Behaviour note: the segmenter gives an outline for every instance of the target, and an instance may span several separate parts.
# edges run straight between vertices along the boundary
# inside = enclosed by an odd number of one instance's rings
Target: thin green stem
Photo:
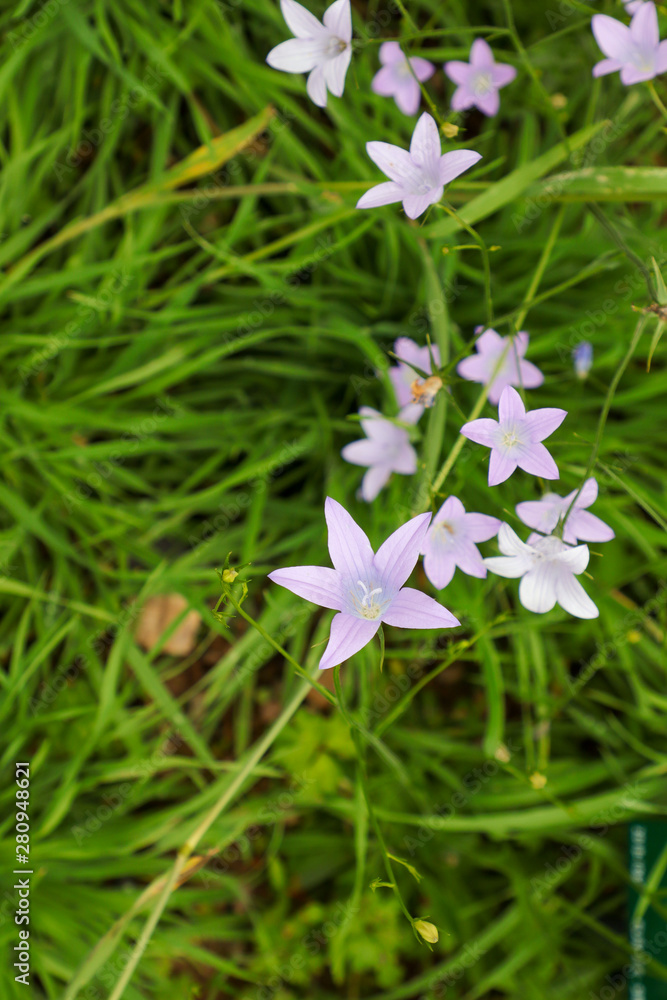
[[[653,80],[649,80],[647,84],[649,92],[653,101],[663,118],[667,121],[667,108],[660,98],[655,87]]]
[[[470,224],[469,224],[449,205],[445,202],[440,203],[445,211],[453,218],[473,237],[482,254],[484,267],[485,297],[487,320],[487,326],[492,326],[493,322],[493,309],[491,291],[491,273],[489,252],[485,241]]]

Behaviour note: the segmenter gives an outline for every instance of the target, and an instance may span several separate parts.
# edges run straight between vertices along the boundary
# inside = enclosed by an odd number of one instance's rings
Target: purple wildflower
[[[423,514],[413,518],[392,534],[374,554],[367,536],[345,509],[331,498],[326,498],[325,513],[329,533],[328,546],[334,568],[307,566],[279,569],[269,574],[269,579],[307,600],[338,612],[333,618],[329,642],[319,665],[320,669],[328,669],[348,659],[372,640],[382,623],[402,628],[451,628],[461,624],[450,612],[430,597],[404,585],[416,564],[431,515]]]
[[[465,379],[486,385],[490,383],[488,398],[492,404],[497,405],[504,388],[509,385],[531,388],[539,387],[545,381],[542,372],[532,363],[525,360],[524,356],[528,347],[529,335],[523,331],[516,334],[514,338],[502,337],[493,329],[486,329],[475,343],[476,354],[463,359],[457,366],[457,373]]]
[[[457,567],[470,576],[486,578],[487,572],[477,545],[496,536],[501,524],[500,519],[479,513],[467,513],[459,499],[450,495],[435,516],[426,534],[422,549],[425,573],[435,588],[442,589],[449,584]]]
[[[379,55],[382,66],[373,79],[371,86],[373,91],[380,96],[393,97],[399,109],[406,115],[415,115],[419,107],[421,96],[419,83],[428,80],[435,71],[435,66],[427,60],[420,57],[406,57],[397,42],[387,41],[380,46]]]
[[[541,442],[556,430],[567,415],[567,411],[559,408],[544,408],[526,412],[523,402],[514,388],[507,386],[503,391],[499,403],[499,421],[487,418],[478,419],[467,423],[461,428],[461,434],[471,440],[491,449],[488,479],[488,486],[498,485],[510,477],[517,467],[533,475],[549,479],[559,479],[559,472],[555,462],[547,449]]]
[[[362,209],[373,208],[402,201],[405,214],[413,220],[422,215],[430,205],[441,200],[445,186],[481,159],[481,154],[470,150],[458,150],[442,154],[440,137],[436,123],[432,116],[425,111],[418,120],[413,133],[409,152],[397,146],[379,141],[371,141],[366,144],[368,155],[390,180],[375,186],[361,196],[356,207]]]
[[[623,0],[625,8],[626,13],[631,15],[635,13],[643,6],[644,6],[647,0]]]
[[[412,339],[405,337],[399,337],[394,344],[394,354],[402,360],[389,369],[389,375],[392,382],[399,407],[404,407],[413,401],[411,386],[414,381],[419,378],[418,373],[409,365],[413,365],[430,375],[437,373],[437,368],[440,364],[440,354],[437,345],[419,347]],[[431,360],[431,356],[436,365],[434,369]],[[404,361],[410,364],[401,363]]]
[[[592,477],[586,480],[578,496],[576,489],[563,498],[553,493],[547,493],[538,501],[527,501],[519,503],[516,507],[517,516],[528,526],[545,534],[550,534],[570,510],[562,532],[563,541],[569,544],[575,544],[579,541],[600,543],[612,540],[615,536],[614,531],[599,518],[586,510],[596,501],[598,494],[598,486],[596,480]],[[530,536],[529,543],[534,538]]]
[[[272,68],[290,73],[308,73],[307,92],[313,102],[321,108],[327,105],[327,90],[335,96],[343,96],[345,78],[351,57],[351,46],[352,30],[350,0],[337,0],[324,12],[322,24],[304,7],[295,0],[281,0],[281,9],[287,25],[295,37],[276,46],[269,52],[266,61]]]
[[[462,111],[475,106],[487,116],[495,116],[499,109],[499,90],[514,80],[517,73],[516,69],[509,65],[496,63],[491,49],[484,39],[477,39],[473,42],[470,52],[470,62],[450,61],[444,64],[444,72],[458,86],[451,100],[451,108],[456,111]]]
[[[582,341],[573,349],[573,359],[574,369],[578,378],[582,379],[586,379],[593,363],[593,348],[590,342]]]
[[[361,425],[366,437],[345,445],[341,452],[343,459],[353,464],[369,467],[362,480],[361,495],[366,502],[373,501],[388,481],[393,471],[407,476],[417,471],[417,454],[410,443],[408,430],[383,417],[381,413],[370,407],[362,407],[359,411]],[[404,423],[416,423],[423,411],[422,407],[411,404],[401,409],[396,419]]]
[[[575,577],[585,571],[589,560],[589,551],[586,544],[571,548],[554,536],[543,537],[533,544],[523,543],[508,524],[503,523],[498,534],[499,549],[504,555],[485,559],[484,564],[491,572],[506,578],[522,578],[519,588],[519,601],[527,610],[537,613],[549,612],[557,602],[564,610],[575,617],[589,619],[598,617],[599,611]]]
[[[594,66],[592,74],[596,77],[619,71],[622,84],[629,85],[652,79],[667,70],[667,41],[660,41],[657,14],[654,3],[646,2],[634,14],[629,26],[607,15],[597,14],[593,16],[591,24],[596,41],[606,57]]]

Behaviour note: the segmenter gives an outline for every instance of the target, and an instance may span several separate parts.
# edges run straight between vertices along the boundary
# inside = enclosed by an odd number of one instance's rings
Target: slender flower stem
[[[647,84],[649,92],[654,103],[665,120],[667,121],[667,108],[660,98],[655,87],[653,80],[649,80]]]
[[[358,760],[361,785],[369,816],[380,847],[388,880],[403,912],[419,941],[419,936],[414,929],[414,920],[407,907],[398,886],[384,838],[372,805],[369,793],[365,758],[363,749],[359,742],[359,734],[346,706],[340,680],[340,664],[334,667],[334,687],[339,707],[343,716],[349,727]]]
[[[473,227],[469,224],[450,206],[445,201],[440,204],[448,214],[457,221],[459,225],[467,231],[473,238],[481,251],[484,265],[485,287],[485,296],[487,320],[487,327],[493,326],[493,309],[491,291],[491,275],[489,251],[486,243]]]

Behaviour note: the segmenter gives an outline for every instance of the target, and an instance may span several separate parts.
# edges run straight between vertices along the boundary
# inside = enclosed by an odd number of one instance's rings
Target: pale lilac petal
[[[479,153],[469,150],[457,150],[443,154],[440,158],[440,163],[439,167],[441,184],[445,185],[449,183],[476,164],[483,157]]]
[[[576,508],[586,508],[592,505],[598,499],[598,485],[595,477],[590,477],[584,483],[580,491],[573,491],[565,500],[571,502],[574,497],[578,494],[575,504]]]
[[[570,573],[565,570],[557,574],[555,582],[557,600],[559,605],[570,614],[576,617],[584,619],[591,619],[599,617],[599,611],[596,605],[586,593],[579,581]]]
[[[621,81],[624,85],[629,86],[638,83],[647,81],[654,78],[656,74],[655,68],[653,67],[643,70],[638,69],[632,65],[623,65],[620,71],[620,77]]]
[[[352,51],[349,46],[333,59],[328,60],[324,65],[325,82],[328,90],[334,96],[339,97],[343,96],[346,74],[350,63]]]
[[[549,611],[555,606],[557,598],[556,593],[556,580],[557,574],[552,563],[548,562],[543,562],[527,572],[519,584],[519,599],[522,605],[528,610],[535,613],[544,613]]]
[[[273,68],[284,72],[295,73],[309,72],[317,66],[322,57],[322,45],[317,39],[304,39],[294,38],[281,43],[270,51],[266,58],[267,64]]]
[[[465,516],[465,509],[461,501],[456,497],[451,494],[445,501],[433,519],[433,525],[442,521],[448,521]]]
[[[463,359],[462,361],[458,363],[456,371],[461,377],[467,380],[482,384],[486,384],[490,377],[491,373],[491,365],[488,356],[480,354],[475,354]]]
[[[423,414],[424,409],[423,405],[410,401],[401,408],[396,418],[399,422],[413,425],[417,423]]]
[[[306,600],[327,608],[341,611],[346,603],[342,590],[340,577],[336,570],[327,567],[311,566],[298,566],[273,571],[268,575],[270,580]]]
[[[574,547],[565,547],[558,555],[558,562],[565,566],[572,573],[578,575],[584,572],[587,567],[590,557],[589,548],[585,545],[581,545]]]
[[[563,535],[564,541],[569,541],[574,536],[572,540],[577,540],[602,543],[612,540],[615,536],[613,529],[595,515],[588,511],[574,508],[567,519]]]
[[[508,385],[504,388],[499,401],[499,421],[501,425],[517,422],[523,420],[526,416],[525,407],[519,394],[513,387]]]
[[[594,65],[592,72],[594,77],[600,77],[620,70],[623,64],[619,60],[613,59],[605,58]]]
[[[477,96],[475,102],[480,111],[489,117],[493,117],[498,113],[500,105],[500,100],[498,90],[492,89],[486,95]]]
[[[395,92],[395,101],[400,111],[406,115],[414,115],[418,111],[421,99],[421,91],[418,83],[414,78],[410,77],[403,80]]]
[[[295,0],[281,0],[281,11],[288,27],[297,38],[310,38],[319,35],[323,37],[326,33],[323,26],[313,14]]]
[[[559,505],[542,501],[527,501],[518,503],[515,509],[517,515],[525,525],[549,535],[558,523],[560,510]]]
[[[403,201],[403,207],[408,218],[413,219],[419,218],[428,208],[432,204],[436,203],[442,198],[444,191],[442,185],[438,188],[435,188],[424,194],[404,194]]]
[[[458,112],[466,110],[473,106],[476,102],[475,94],[469,90],[465,84],[457,88],[452,96],[451,103],[451,109]]]
[[[379,442],[395,442],[397,435],[401,433],[391,421],[387,419],[378,411],[373,408],[366,406],[362,406],[359,411],[361,426],[367,437]]]
[[[532,558],[525,556],[497,556],[483,559],[484,564],[488,571],[505,578],[518,578],[523,576],[530,568],[532,564]]]
[[[492,449],[489,462],[488,481],[488,486],[495,486],[507,480],[517,468],[518,462],[507,454],[501,452],[497,449]]]
[[[518,556],[523,557],[532,556],[532,551],[528,545],[522,541],[509,524],[503,523],[500,528],[498,534],[498,543],[501,553],[506,556]]]
[[[369,503],[373,501],[388,482],[391,476],[392,468],[387,465],[377,465],[368,469],[362,480],[360,491],[362,499]]]
[[[413,71],[420,82],[424,82],[431,78],[435,72],[435,67],[433,63],[421,57],[411,57],[409,61]]]
[[[393,67],[387,65],[382,67],[375,75],[371,83],[371,87],[372,91],[380,96],[390,97],[394,95],[395,87],[395,79]],[[387,44],[396,44],[394,43],[384,43]]]
[[[561,424],[567,415],[567,411],[559,408],[541,408],[527,413],[525,417],[526,424],[529,430],[532,441],[538,442],[542,441],[551,435]]]
[[[462,571],[468,575],[482,579],[486,577],[487,571],[481,555],[473,542],[464,539],[457,545],[455,556],[457,565]]]
[[[413,183],[419,183],[421,176],[419,170],[412,161],[410,155],[406,150],[392,144],[380,141],[371,141],[366,143],[366,149],[369,156],[385,175],[397,183],[408,186]]]
[[[559,470],[553,458],[545,446],[540,443],[533,443],[517,456],[517,463],[520,468],[529,474],[552,480],[559,478]]]
[[[360,439],[344,446],[341,450],[341,455],[344,460],[352,464],[363,466],[370,466],[376,463],[378,458],[378,450],[376,442],[366,439]]]
[[[374,186],[361,196],[356,205],[357,209],[367,209],[385,206],[402,200],[403,196],[403,190],[400,185],[392,181],[388,181]]]
[[[441,154],[441,143],[437,125],[434,119],[428,112],[424,112],[418,120],[413,133],[410,145],[410,156],[414,162],[427,170],[430,175],[436,176]]]
[[[517,72],[516,68],[507,64],[500,64],[496,63],[492,69],[492,77],[493,83],[496,88],[501,88],[509,84],[516,78]]]
[[[538,367],[529,361],[521,360],[519,365],[521,385],[526,389],[536,388],[542,385],[545,377]]]
[[[475,345],[477,352],[482,354],[499,353],[503,348],[507,339],[502,337],[494,330],[489,328],[484,330],[477,338]],[[517,349],[521,355],[522,342],[519,342],[520,335],[518,333],[516,338],[517,344]]]
[[[307,78],[307,93],[311,100],[319,107],[326,107],[327,101],[327,91],[324,70],[324,66],[321,64],[314,68]]]
[[[380,619],[368,620],[345,614],[340,613],[335,615],[332,621],[329,641],[319,665],[320,670],[328,669],[341,663],[355,654],[372,640],[381,625]]]
[[[450,582],[454,575],[456,567],[456,563],[454,557],[449,553],[445,552],[439,547],[434,546],[428,549],[424,556],[423,564],[426,575],[433,586],[437,589],[444,589]]]
[[[398,591],[409,577],[420,555],[422,544],[430,523],[431,515],[427,513],[414,517],[395,531],[383,543],[374,557],[374,565],[381,575],[388,592]]]
[[[406,58],[398,42],[392,41],[387,41],[380,46],[379,53],[379,57],[382,64],[388,66],[402,62]]]
[[[448,78],[460,87],[465,87],[471,75],[471,69],[468,63],[456,60],[444,63],[443,69]]]
[[[497,535],[502,522],[498,518],[480,513],[469,513],[465,515],[465,528],[468,535],[473,542],[478,543],[484,542],[489,540]]]
[[[407,442],[396,452],[392,458],[391,465],[392,470],[398,473],[406,475],[413,475],[417,470],[417,455],[415,450],[409,442]]]
[[[474,66],[476,71],[483,70],[488,70],[492,68],[494,64],[494,58],[492,50],[486,41],[480,38],[475,40],[472,44],[470,52],[470,64]]]
[[[592,19],[591,24],[592,30],[599,47],[606,56],[619,61],[623,64],[629,61],[632,55],[632,38],[629,28],[614,18],[603,14],[595,14]]]
[[[644,51],[651,51],[658,47],[660,39],[657,12],[654,3],[646,3],[633,15],[629,30],[632,40]]]
[[[460,432],[463,436],[474,442],[490,448],[494,447],[499,428],[498,422],[490,418],[480,418],[473,421],[470,421],[463,425]]]
[[[328,548],[334,567],[346,579],[354,580],[365,579],[373,559],[373,551],[367,536],[343,506],[328,496],[325,502],[325,514],[328,530]]]
[[[396,339],[393,348],[394,354],[402,361],[406,362],[428,373],[430,367],[424,364],[424,349],[419,346],[416,342],[407,337],[400,337]],[[434,357],[436,349],[434,347]],[[417,373],[413,374],[417,377]]]
[[[350,0],[336,0],[325,12],[323,16],[323,21],[326,28],[334,35],[341,40],[350,43],[352,35],[352,28]]]
[[[392,626],[403,628],[449,628],[459,626],[460,622],[445,608],[428,595],[411,588],[403,588],[395,597],[388,610],[383,616],[383,621]]]
[[[412,400],[411,383],[418,377],[416,373],[402,365],[398,365],[389,369],[389,376],[391,380],[399,407],[409,404]]]

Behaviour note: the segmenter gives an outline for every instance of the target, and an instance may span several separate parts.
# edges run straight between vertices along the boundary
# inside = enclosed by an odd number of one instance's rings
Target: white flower
[[[351,44],[352,30],[350,0],[337,0],[324,12],[322,24],[304,7],[295,0],[281,0],[281,9],[286,22],[295,37],[276,46],[269,53],[265,61],[273,68],[291,73],[308,73],[307,93],[316,105],[324,108],[327,103],[327,90],[335,96],[343,96],[345,78],[351,57]]]
[[[498,536],[498,544],[503,556],[484,559],[484,565],[499,576],[510,578],[522,578],[519,588],[519,600],[527,610],[537,613],[548,612],[557,604],[575,617],[589,619],[598,617],[599,610],[574,577],[584,572],[589,562],[589,551],[586,545],[570,547],[554,536],[547,536],[529,544],[522,542],[507,523],[501,526]]]

